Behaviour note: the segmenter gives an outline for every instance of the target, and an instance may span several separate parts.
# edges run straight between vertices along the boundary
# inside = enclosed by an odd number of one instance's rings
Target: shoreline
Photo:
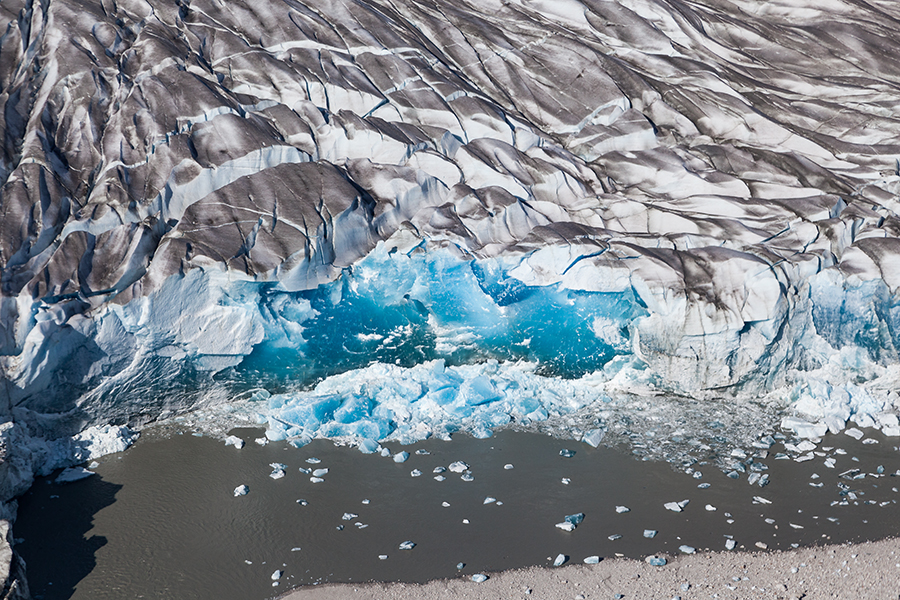
[[[489,573],[486,582],[474,583],[470,576],[432,581],[424,584],[397,583],[327,584],[297,588],[281,596],[278,600],[324,600],[376,598],[387,600],[400,599],[464,598],[477,600],[522,598],[532,600],[573,598],[579,600],[604,599],[703,599],[756,600],[762,598],[784,600],[852,597],[863,599],[896,598],[900,595],[900,537],[879,541],[816,546],[783,551],[755,552],[709,552],[669,557],[666,566],[658,567],[639,560],[623,558],[602,559],[597,565],[567,564],[560,567],[534,567]]]

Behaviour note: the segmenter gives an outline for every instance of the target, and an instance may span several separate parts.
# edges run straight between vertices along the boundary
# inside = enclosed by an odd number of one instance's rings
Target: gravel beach
[[[595,565],[568,564],[558,568],[532,568],[489,574],[486,581],[477,584],[468,578],[435,581],[422,585],[403,584],[329,585],[302,588],[283,596],[281,600],[319,600],[368,598],[397,599],[464,598],[475,600],[514,599],[642,599],[726,599],[730,600],[855,598],[860,599],[897,599],[900,595],[900,539],[883,541],[807,548],[784,552],[724,552],[668,557],[668,564],[659,568],[641,561],[622,559],[606,559]]]

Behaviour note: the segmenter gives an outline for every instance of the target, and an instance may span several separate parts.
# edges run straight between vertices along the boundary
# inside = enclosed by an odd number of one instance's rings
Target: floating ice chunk
[[[576,526],[582,523],[585,517],[584,513],[578,513],[574,514],[565,516],[565,521],[570,523]]]
[[[682,545],[678,547],[680,551],[685,554],[693,554],[697,551],[694,547],[687,545]]]
[[[72,467],[64,469],[55,480],[56,483],[68,483],[80,480],[91,476],[95,474],[94,472],[82,467]]]
[[[725,546],[727,550],[732,550],[735,548],[736,544],[735,540],[731,539],[727,539],[725,542]]]
[[[702,483],[697,486],[699,490],[700,489],[707,489],[712,486],[711,485],[710,483]]]
[[[435,480],[439,482],[446,480],[446,477],[442,475],[437,475],[439,476],[435,476],[434,479]]]
[[[731,451],[730,456],[740,459],[744,459],[747,458],[747,454],[744,450],[739,448],[736,448]]]
[[[710,504],[706,504],[705,506],[705,510],[712,512],[717,510],[718,509],[714,506]]]
[[[576,452],[568,449],[561,449],[559,453],[560,456],[566,458],[570,458],[574,456]]]
[[[225,446],[233,445],[237,449],[242,449],[245,444],[244,440],[236,436],[230,435],[225,438]]]
[[[366,505],[370,504],[370,500],[368,499],[364,499],[360,502],[365,505]]]
[[[867,438],[862,441],[862,443],[867,445],[878,444],[879,442],[880,441],[871,438]]]
[[[384,554],[379,554],[381,555],[378,555],[379,560],[386,560],[389,558],[388,555]]]
[[[363,439],[359,441],[358,447],[359,451],[365,454],[372,454],[378,451],[380,445],[377,441],[370,439]]]
[[[832,468],[831,469],[835,468],[836,462],[837,461],[833,458],[829,457],[824,461],[824,465],[828,468]]]
[[[307,468],[299,467],[299,472],[303,473],[304,474],[310,474],[311,470]]]
[[[264,437],[260,437],[262,438],[257,438],[253,441],[258,445],[263,446],[267,445],[269,442],[268,438]]]
[[[270,473],[269,477],[276,480],[284,477],[285,475],[285,471],[280,469],[277,469]]]
[[[613,534],[607,537],[611,541],[615,541],[622,538],[622,535],[620,534]]]
[[[422,472],[418,469],[413,469],[410,473],[411,476],[414,477],[418,477],[422,475]]]
[[[692,475],[693,478],[697,479],[701,479],[703,476],[702,472],[700,471],[695,471]]]
[[[808,452],[816,449],[817,445],[813,443],[808,440],[804,440],[796,445],[797,451],[800,452]]]
[[[790,527],[794,528],[795,529],[804,529],[804,526],[795,524],[793,523],[789,523]]]
[[[329,470],[328,468],[319,468],[321,469],[316,469],[311,473],[315,477],[322,477],[327,474],[328,474]]]
[[[387,457],[391,456],[391,451],[387,448],[382,448],[379,454],[383,457]]]
[[[360,522],[357,522],[353,524],[358,527],[358,529],[368,528],[368,524],[364,524]]]
[[[284,571],[281,570],[277,570],[272,573],[271,578],[274,582],[275,581],[279,580],[282,576]]]
[[[463,519],[462,522],[464,524],[468,524],[470,523],[468,519]]]
[[[805,462],[811,460],[813,460],[815,457],[814,453],[810,452],[808,454],[802,455],[799,456],[794,459],[796,462]]]
[[[771,504],[773,503],[769,500],[763,497],[759,496],[754,496],[753,499],[753,503],[758,504]]]
[[[476,583],[480,583],[486,581],[489,577],[483,574],[479,573],[471,576],[471,580]]]
[[[667,560],[665,558],[657,556],[649,556],[644,560],[649,564],[655,566],[664,566],[667,564]]]
[[[345,512],[342,517],[342,520],[349,521],[353,519],[358,517],[358,515],[354,513],[349,513]]]
[[[767,544],[763,542],[756,542],[755,545],[757,547],[764,550],[768,548]]]
[[[600,561],[600,557],[595,555],[591,556],[589,556],[583,559],[584,564],[598,564]]]
[[[399,549],[402,550],[410,550],[412,549],[417,545],[413,542],[408,540],[403,542],[399,545]]]
[[[571,481],[571,479],[569,478],[563,478],[562,477],[561,482],[563,485],[569,485]]]
[[[756,472],[752,472],[748,477],[748,484],[753,485],[758,482],[761,477],[760,473]]]
[[[675,512],[681,512],[688,504],[690,500],[686,499],[679,502],[669,502],[664,504],[664,507],[669,510]]]
[[[558,567],[564,564],[568,559],[567,555],[562,554],[558,554],[556,558],[554,559],[553,564],[554,567]]]
[[[573,531],[576,527],[575,525],[566,521],[560,523],[558,523],[554,526],[565,531],[569,532]]]
[[[393,457],[394,463],[402,463],[407,461],[410,455],[407,451],[403,451],[396,453]]]
[[[461,562],[456,565],[457,570],[461,570],[466,566],[465,563]]]
[[[449,464],[449,471],[456,473],[462,473],[468,469],[469,469],[469,465],[462,461],[457,461]]]
[[[461,475],[461,480],[468,482],[470,482],[474,480],[474,478],[471,473],[467,472],[466,472]]]
[[[428,455],[431,453],[430,452],[424,449],[417,449],[415,452],[416,455]]]
[[[483,504],[486,504],[484,505],[490,504],[496,502],[496,499],[492,497],[489,496],[484,499]]]
[[[631,512],[629,508],[625,506],[616,506],[615,509],[617,513],[624,513]]]
[[[438,474],[448,471],[447,470],[446,468],[442,466],[438,466],[433,469],[433,473]]]
[[[589,431],[582,436],[582,441],[595,448],[599,447],[605,435],[606,431],[605,429],[594,429]]]
[[[859,440],[864,436],[863,432],[856,428],[849,428],[844,431],[844,435],[845,434],[857,440]]]
[[[324,479],[323,478],[312,476],[314,477],[310,477],[310,482],[316,484],[314,483],[319,483],[324,482]]]
[[[450,507],[450,504],[448,502],[444,501],[443,503],[442,501],[442,506],[445,507]]]
[[[291,550],[291,552],[298,552],[302,550],[302,548],[300,547],[293,547]]]
[[[507,463],[509,464],[505,464],[503,468],[506,470],[510,470],[514,469],[514,466],[515,465]]]
[[[309,464],[317,464],[321,463],[321,460],[315,457],[308,457],[305,462]]]
[[[654,538],[657,535],[658,531],[656,530],[649,529],[645,529],[643,532],[643,537],[650,539]]]
[[[896,427],[888,426],[883,426],[882,431],[883,435],[891,437],[896,437],[900,436],[900,426]]]
[[[247,485],[239,485],[233,490],[234,497],[237,497],[246,495],[249,493],[249,489]]]
[[[306,506],[308,505],[308,501],[304,499],[299,499],[295,501],[302,506]]]

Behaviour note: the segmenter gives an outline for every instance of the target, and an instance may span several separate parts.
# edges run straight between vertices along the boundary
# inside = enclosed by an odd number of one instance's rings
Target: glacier
[[[836,0],[815,6],[800,0],[665,0],[311,1],[224,2],[220,0],[96,2],[9,0],[0,5],[0,498],[5,516],[36,475],[124,447],[147,422],[188,414],[247,418],[266,425],[269,439],[341,438],[372,452],[385,440],[409,441],[463,431],[483,438],[499,427],[537,428],[594,444],[626,442],[651,455],[682,462],[703,444],[723,455],[780,431],[801,441],[853,425],[899,436],[900,244],[899,9],[890,0]]]

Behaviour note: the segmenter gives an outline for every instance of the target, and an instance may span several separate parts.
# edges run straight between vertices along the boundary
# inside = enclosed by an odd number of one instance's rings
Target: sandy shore
[[[424,585],[402,584],[330,585],[302,588],[284,596],[282,600],[347,600],[368,598],[395,599],[465,598],[474,600],[521,599],[631,600],[710,599],[736,600],[845,598],[850,599],[897,599],[900,595],[900,540],[894,539],[878,542],[815,547],[786,552],[739,553],[735,552],[707,553],[671,558],[666,566],[656,567],[640,561],[621,559],[606,559],[595,565],[567,565],[557,568],[531,568],[491,574],[484,583],[476,583],[467,578],[434,581]]]

